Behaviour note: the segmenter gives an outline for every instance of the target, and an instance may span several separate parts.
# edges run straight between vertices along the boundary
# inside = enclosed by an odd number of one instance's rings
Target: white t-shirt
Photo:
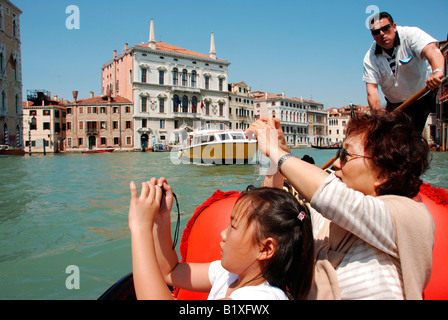
[[[400,43],[396,49],[395,59],[396,71],[394,75],[387,59],[389,56],[374,42],[365,56],[364,61],[363,82],[377,84],[381,87],[382,91],[388,100],[393,103],[400,103],[406,101],[426,85],[425,81],[431,75],[432,71],[430,65],[426,59],[421,57],[421,53],[426,45],[438,41],[420,29],[415,27],[403,27],[397,26],[397,33]]]
[[[269,283],[265,282],[257,286],[247,286],[236,290],[228,297],[234,300],[288,300],[288,298],[282,290],[276,287],[272,286]],[[229,286],[239,277],[235,274],[230,273],[221,266],[221,261],[215,261],[210,264],[209,271],[209,278],[212,285],[208,300],[214,300],[226,298],[226,293]]]

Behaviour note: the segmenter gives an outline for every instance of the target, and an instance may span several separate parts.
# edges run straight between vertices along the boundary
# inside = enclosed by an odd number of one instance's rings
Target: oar
[[[404,110],[424,95],[430,90],[426,85],[424,88],[419,91],[406,101],[396,108],[393,112],[402,111]],[[325,164],[320,168],[324,170],[331,166],[336,160],[336,156],[332,158]],[[448,78],[448,76],[446,76],[442,79],[442,83],[446,81]]]
[[[412,104],[419,99],[428,92],[431,90],[426,86],[415,94],[413,96],[403,103],[392,112],[402,111],[404,110]],[[442,83],[448,79],[448,76],[446,76],[442,79]]]

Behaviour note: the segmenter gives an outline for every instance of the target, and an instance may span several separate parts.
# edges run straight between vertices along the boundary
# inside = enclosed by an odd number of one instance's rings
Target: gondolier
[[[420,90],[426,86],[432,91],[405,110],[413,118],[415,130],[419,132],[423,131],[429,113],[435,112],[437,89],[441,84],[444,73],[444,58],[436,43],[438,41],[417,27],[400,27],[395,24],[392,17],[387,12],[381,12],[371,20],[371,33],[375,41],[365,56],[364,61],[363,80],[366,84],[367,95],[369,106],[374,109],[381,108],[378,86],[380,86],[387,102],[386,110],[392,111]]]

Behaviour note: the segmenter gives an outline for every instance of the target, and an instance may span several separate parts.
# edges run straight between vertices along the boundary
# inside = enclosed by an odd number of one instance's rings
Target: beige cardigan
[[[385,203],[391,214],[393,224],[396,235],[396,239],[402,274],[406,300],[420,300],[424,289],[429,281],[432,268],[432,250],[434,242],[434,225],[431,215],[424,204],[405,197],[389,195],[377,197]],[[328,221],[316,237],[316,260],[314,280],[309,299],[342,299],[335,269],[339,264],[357,237],[333,223]]]

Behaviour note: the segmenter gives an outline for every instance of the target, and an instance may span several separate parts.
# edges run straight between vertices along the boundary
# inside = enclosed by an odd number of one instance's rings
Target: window
[[[174,95],[173,98],[173,112],[179,112],[178,110],[180,102],[179,96],[178,95]]]
[[[219,116],[223,116],[224,114],[223,109],[224,111],[224,105],[223,103],[219,103]]]
[[[191,78],[191,87],[196,87],[196,79],[197,75],[196,71],[192,71]]]
[[[142,119],[142,128],[147,128],[147,119]]]
[[[71,131],[71,122],[68,122],[66,123],[67,127],[67,131]]]
[[[165,112],[164,109],[165,99],[161,98],[159,98],[159,113],[163,113]]]
[[[221,78],[219,78],[219,91],[223,91],[223,79]]]
[[[67,114],[72,114],[72,108],[69,108],[69,106],[66,110]]]
[[[50,116],[50,110],[43,110],[43,116]]]
[[[81,130],[83,130],[83,121],[79,121],[78,129],[79,128]]]
[[[50,130],[50,123],[48,122],[44,122],[43,125],[43,129],[46,130]]]
[[[131,121],[126,121],[126,129],[131,129]]]
[[[147,112],[147,97],[142,97],[141,100],[141,112]]]
[[[177,86],[178,84],[178,69],[176,68],[174,68],[172,72],[173,72],[172,77],[173,75],[173,85]]]
[[[118,129],[118,123],[119,125],[118,121],[113,121],[113,129],[116,130]]]
[[[205,102],[206,113],[207,117],[210,113],[210,102],[208,101]]]
[[[78,145],[81,146],[83,145],[83,138],[81,137],[79,138],[78,139]]]
[[[145,68],[141,68],[141,82],[146,83],[147,81],[147,69]]]
[[[100,128],[102,129],[106,129],[106,121],[101,121],[100,124]]]
[[[106,114],[106,108],[104,107],[100,107],[100,113],[102,114]]]
[[[114,145],[119,145],[119,138],[118,137],[114,137]]]
[[[182,72],[182,86],[187,86],[187,75],[188,77],[187,71],[185,68]]]
[[[128,136],[127,138],[126,136],[126,145],[131,145],[132,143],[132,137]]]
[[[182,112],[187,113],[188,111],[188,97],[185,95],[184,94],[182,101]]]
[[[162,119],[160,121],[160,129],[165,129],[165,121],[166,120]]]
[[[192,102],[192,113],[196,113],[198,112],[197,107],[197,105],[198,101],[196,96],[193,96],[192,99],[191,104]]]
[[[101,137],[100,141],[101,145],[106,145],[106,138],[105,137]]]
[[[206,90],[210,89],[210,77],[207,76],[203,79],[205,79],[205,89],[208,89]]]
[[[165,74],[164,70],[159,70],[159,84],[162,85],[164,84],[164,74]]]

